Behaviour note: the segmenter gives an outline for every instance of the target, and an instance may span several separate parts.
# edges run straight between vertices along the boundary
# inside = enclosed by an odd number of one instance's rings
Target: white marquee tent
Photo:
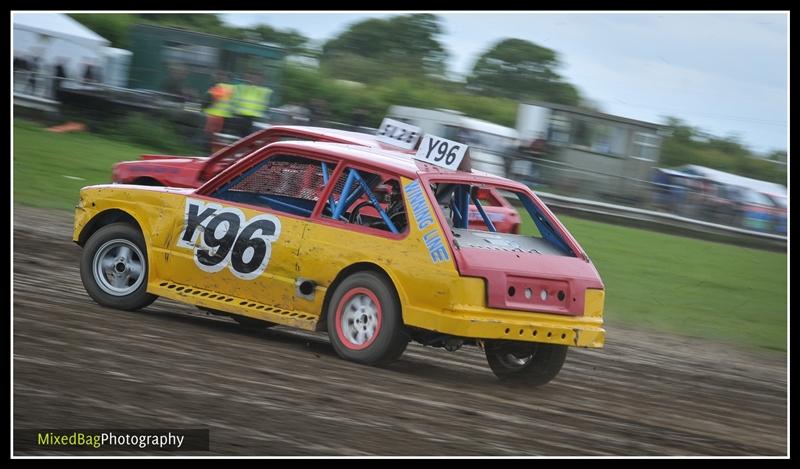
[[[65,61],[67,74],[71,78],[80,78],[87,63],[92,63],[102,69],[107,83],[123,87],[127,77],[120,77],[121,73],[111,73],[110,66],[130,56],[130,52],[109,48],[110,42],[96,33],[65,14],[49,13],[13,13],[13,46],[14,56],[29,59],[39,57],[39,72],[45,75],[53,73],[55,67],[61,58]]]

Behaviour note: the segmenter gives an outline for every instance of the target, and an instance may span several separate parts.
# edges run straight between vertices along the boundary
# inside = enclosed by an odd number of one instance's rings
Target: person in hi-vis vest
[[[261,85],[261,80],[259,76],[251,72],[247,74],[245,83],[236,84],[234,95],[234,114],[236,115],[238,132],[239,136],[243,137],[253,132],[253,121],[265,117],[270,97],[272,93],[271,89]]]
[[[206,116],[205,135],[210,147],[213,145],[215,134],[222,131],[225,124],[225,120],[233,117],[233,101],[235,85],[231,84],[229,78],[229,74],[223,71],[216,73],[216,83],[208,90],[206,102],[208,103],[204,110]]]

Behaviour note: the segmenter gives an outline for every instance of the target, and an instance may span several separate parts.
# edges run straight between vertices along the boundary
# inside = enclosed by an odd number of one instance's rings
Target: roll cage
[[[282,212],[306,218],[311,217],[320,197],[329,192],[319,215],[323,217],[373,228],[384,229],[397,236],[405,227],[407,218],[401,195],[399,182],[396,177],[350,166],[345,159],[339,162],[325,161],[314,156],[290,155],[280,152],[268,156],[228,181],[205,193],[217,198],[267,207]],[[235,190],[269,164],[299,162],[312,163],[299,170],[304,174],[298,176],[296,168],[277,171],[284,180],[268,182],[272,188],[282,187],[288,190],[282,193],[266,193],[255,190]],[[337,181],[330,181],[336,173],[336,167],[341,164],[346,165]],[[285,176],[291,172],[295,177],[287,180]],[[365,212],[365,208],[371,209],[374,216]],[[334,186],[331,191],[325,191],[330,184]]]

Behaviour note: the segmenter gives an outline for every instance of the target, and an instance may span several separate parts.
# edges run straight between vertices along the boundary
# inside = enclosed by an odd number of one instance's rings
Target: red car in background
[[[301,140],[351,144],[376,148],[384,148],[396,151],[399,149],[380,142],[372,135],[326,128],[299,126],[273,126],[267,129],[255,132],[215,152],[209,157],[194,157],[145,154],[137,161],[126,161],[115,164],[112,170],[113,183],[117,183],[192,188],[198,187],[242,157],[273,142],[289,140]]]
[[[517,211],[509,201],[505,198],[494,188],[487,189],[479,189],[477,197],[498,232],[520,234],[521,219]],[[486,225],[483,220],[475,205],[471,203],[470,207],[468,221],[470,229],[487,231]]]
[[[403,150],[379,141],[374,135],[327,128],[304,126],[279,125],[255,132],[215,152],[209,157],[194,157],[146,154],[141,156],[140,160],[119,162],[113,166],[112,173],[114,183],[193,188],[197,188],[221,172],[239,159],[271,143],[289,140],[299,140],[351,144],[364,147],[392,150],[396,152],[408,153],[410,159],[416,150]],[[521,223],[519,213],[496,189],[481,189],[478,194],[478,198],[498,232],[519,234]],[[470,205],[469,218],[469,228],[485,230],[485,225],[475,205]],[[473,169],[472,173],[481,173]]]

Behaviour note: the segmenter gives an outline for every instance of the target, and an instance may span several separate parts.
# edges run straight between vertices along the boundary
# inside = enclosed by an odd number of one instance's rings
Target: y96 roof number
[[[426,134],[421,143],[414,158],[438,166],[453,170],[457,170],[467,150],[468,146],[464,144],[427,134]]]

